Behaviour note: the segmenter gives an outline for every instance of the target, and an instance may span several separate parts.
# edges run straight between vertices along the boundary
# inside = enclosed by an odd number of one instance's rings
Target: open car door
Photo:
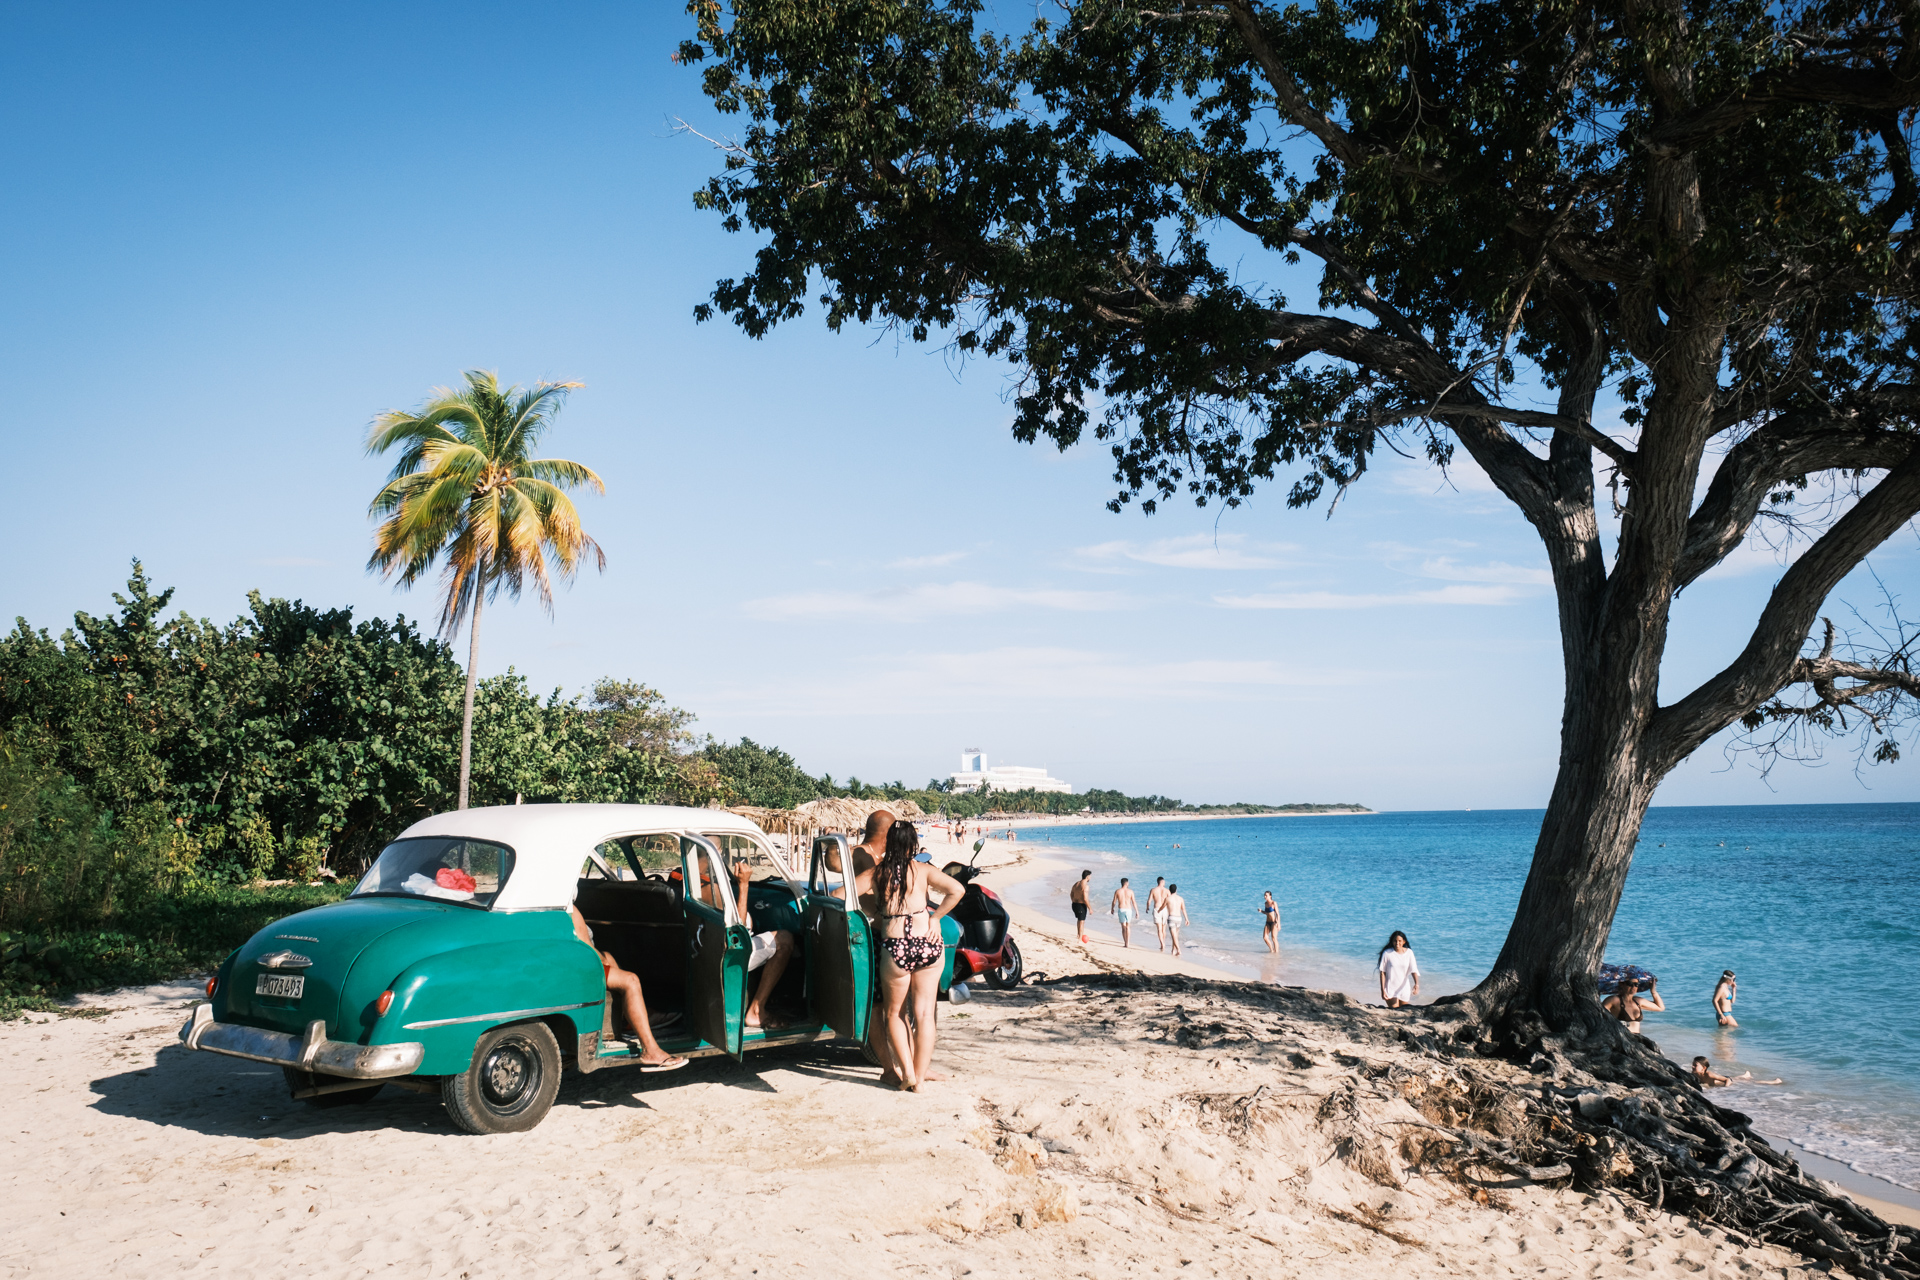
[[[752,939],[734,901],[726,867],[717,848],[702,836],[682,835],[680,842],[684,889],[684,927],[688,956],[686,976],[686,1015],[689,1029],[703,1040],[735,1058],[742,1056],[747,969]]]
[[[841,1036],[860,1042],[865,1039],[871,998],[872,950],[870,926],[851,887],[853,879],[852,851],[845,836],[821,836],[813,842],[807,888],[807,927],[809,932],[807,988],[812,1013]]]

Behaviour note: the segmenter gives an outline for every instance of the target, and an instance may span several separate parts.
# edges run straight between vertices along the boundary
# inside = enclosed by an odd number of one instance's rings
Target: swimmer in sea
[[[1785,1082],[1781,1079],[1761,1080],[1753,1077],[1751,1071],[1747,1071],[1738,1076],[1729,1077],[1713,1071],[1709,1060],[1703,1056],[1696,1056],[1693,1061],[1690,1073],[1695,1082],[1702,1088],[1731,1085],[1737,1083],[1747,1083],[1765,1085],[1779,1085]]]
[[[1725,970],[1715,987],[1712,1002],[1719,1026],[1738,1027],[1733,1015],[1733,1006],[1737,997],[1737,980],[1733,970]]]
[[[1260,910],[1263,917],[1263,941],[1269,953],[1278,954],[1277,935],[1280,922],[1280,912],[1271,891],[1266,891]]]

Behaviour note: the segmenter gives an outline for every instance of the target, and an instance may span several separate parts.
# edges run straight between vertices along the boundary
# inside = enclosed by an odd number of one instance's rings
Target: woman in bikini
[[[964,886],[928,863],[917,862],[918,839],[913,823],[896,822],[888,833],[883,857],[871,872],[871,897],[880,920],[880,1002],[899,1089],[916,1092],[928,1073],[936,1035],[936,1002],[944,949],[940,921],[964,898]],[[932,892],[942,896],[938,907],[930,910],[927,903]],[[909,1031],[909,1006],[913,1025]]]
[[[1267,891],[1260,909],[1263,919],[1263,941],[1268,951],[1273,954],[1278,954],[1277,936],[1280,922],[1280,912],[1271,891]]]
[[[1643,995],[1639,993],[1639,985],[1636,979],[1628,978],[1621,983],[1616,994],[1608,997],[1603,1001],[1603,1008],[1619,1020],[1626,1030],[1633,1034],[1640,1034],[1644,1012],[1665,1010],[1664,1002],[1657,991],[1657,980],[1650,984],[1648,992]]]

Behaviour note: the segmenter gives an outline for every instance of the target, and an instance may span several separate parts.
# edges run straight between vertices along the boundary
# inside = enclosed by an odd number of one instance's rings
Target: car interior
[[[593,932],[596,945],[640,978],[645,1001],[663,1047],[672,1050],[695,1043],[682,1021],[661,1027],[662,1015],[686,1013],[688,952],[682,900],[686,891],[677,832],[624,836],[599,845],[585,860],[577,884],[575,904]],[[745,862],[751,874],[743,913],[758,930],[758,918],[786,906],[785,923],[805,920],[805,900],[799,887],[786,878],[768,849],[744,834],[704,834],[720,851],[728,871]],[[801,1028],[810,1027],[806,991],[810,932],[803,926],[795,930],[795,950],[767,1005],[770,1018]],[[703,859],[694,893],[715,909],[723,909],[739,882],[730,879],[724,891],[709,879]],[[757,991],[761,970],[748,974],[748,998]],[[747,1029],[746,1040],[764,1038],[762,1031]]]

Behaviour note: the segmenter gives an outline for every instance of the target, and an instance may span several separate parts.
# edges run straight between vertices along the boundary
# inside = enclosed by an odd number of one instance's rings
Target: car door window
[[[625,855],[633,870],[643,878],[664,879],[681,866],[681,852],[678,834],[658,833],[634,836],[624,842]]]
[[[717,849],[696,848],[686,860],[686,866],[693,881],[686,886],[689,898],[722,913],[729,924],[737,922],[737,914],[734,910],[731,887],[728,881],[728,867],[722,863]]]

